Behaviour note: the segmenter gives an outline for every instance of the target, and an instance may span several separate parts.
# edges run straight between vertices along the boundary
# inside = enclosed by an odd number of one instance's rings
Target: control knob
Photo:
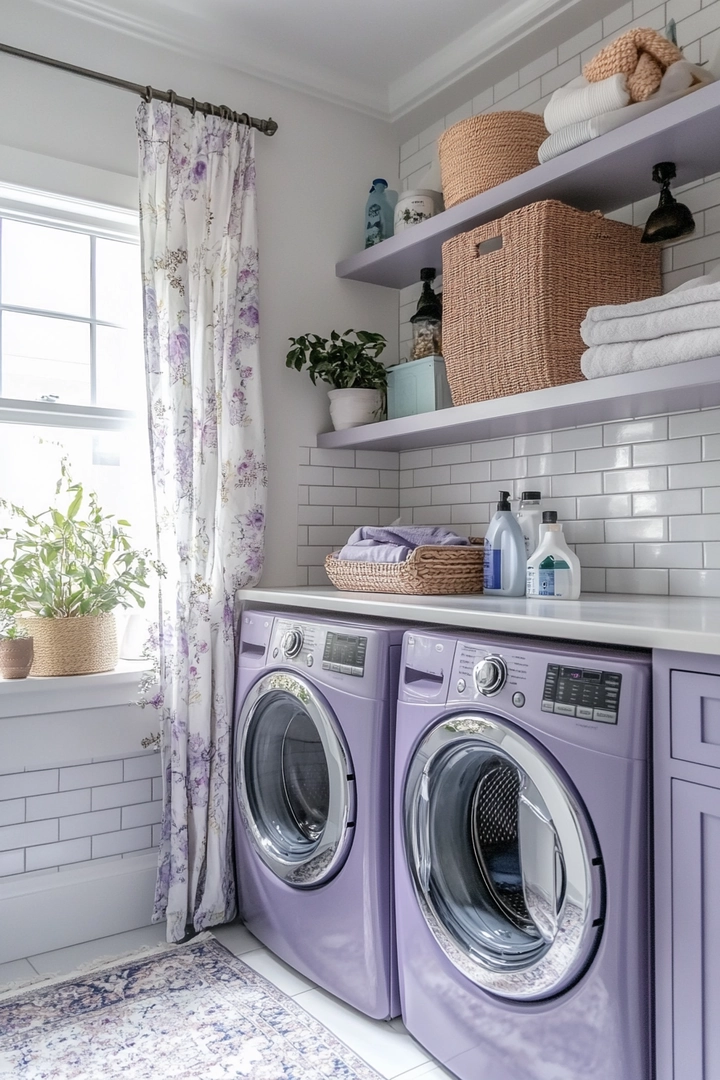
[[[290,659],[297,657],[302,650],[304,638],[302,630],[298,628],[294,628],[285,632],[282,638],[281,645],[284,656]]]
[[[507,680],[507,667],[505,662],[500,656],[488,655],[476,665],[473,674],[475,684],[479,693],[485,696],[493,696],[500,692]]]

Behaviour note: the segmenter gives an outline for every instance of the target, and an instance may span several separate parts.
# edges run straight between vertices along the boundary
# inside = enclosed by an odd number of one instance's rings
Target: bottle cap
[[[426,268],[421,269],[420,276],[420,281],[425,281],[427,280],[432,282],[435,278],[437,276],[435,268],[426,267]]]
[[[521,501],[539,501],[542,497],[541,492],[537,491],[524,491],[521,495]]]
[[[558,515],[556,511],[544,511],[542,515],[542,520],[543,524],[556,524]]]
[[[384,184],[387,188],[388,184],[388,181],[382,178],[377,178],[372,181],[373,186],[380,184]]]
[[[500,500],[497,504],[497,510],[506,511],[510,510],[511,508],[509,500],[509,491],[499,491],[500,496]]]

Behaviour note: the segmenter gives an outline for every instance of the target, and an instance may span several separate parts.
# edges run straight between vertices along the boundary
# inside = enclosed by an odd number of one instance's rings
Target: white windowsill
[[[25,679],[0,679],[0,719],[42,712],[58,712],[135,703],[139,696],[139,683],[144,673],[149,670],[147,661],[131,661],[121,660],[115,670],[97,674],[56,677],[29,677]]]

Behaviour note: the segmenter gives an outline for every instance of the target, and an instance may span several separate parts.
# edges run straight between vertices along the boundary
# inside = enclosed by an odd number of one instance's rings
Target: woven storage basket
[[[542,117],[533,113],[518,111],[506,111],[475,116],[455,124],[440,136],[438,145],[444,201],[446,209],[500,184],[538,165],[538,149],[548,135]]]
[[[659,245],[641,245],[641,229],[551,201],[542,201],[519,209],[498,220],[454,237],[443,244],[443,352],[454,406],[582,380],[580,359],[585,348],[580,335],[580,324],[591,306],[624,303],[644,299],[662,291]]]
[[[432,595],[464,594],[481,592],[483,585],[483,539],[471,538],[471,547],[461,546],[428,545],[417,547],[403,563],[378,563],[341,560],[330,554],[325,561],[325,568],[332,583],[340,590]]]
[[[64,618],[48,618],[29,616],[16,619],[34,639],[34,657],[30,675],[35,676],[61,676],[96,673],[113,670],[118,664],[118,648],[115,619],[112,613]]]

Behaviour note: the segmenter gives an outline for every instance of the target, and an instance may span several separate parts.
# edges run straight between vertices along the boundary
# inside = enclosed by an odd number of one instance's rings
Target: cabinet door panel
[[[671,675],[671,733],[673,758],[720,768],[720,676],[675,670]]]
[[[720,790],[676,779],[672,781],[673,917],[673,1039],[674,1077],[678,1080],[717,1080],[720,1076],[720,923],[717,912],[720,895]]]

